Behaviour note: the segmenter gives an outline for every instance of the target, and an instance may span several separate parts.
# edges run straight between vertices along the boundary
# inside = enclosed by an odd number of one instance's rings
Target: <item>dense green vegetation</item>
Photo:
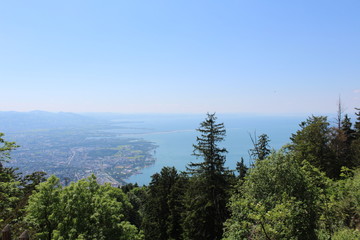
[[[16,235],[25,229],[29,229],[33,239],[144,239],[148,240],[167,239],[267,239],[310,239],[360,239],[360,111],[358,108],[354,125],[346,114],[343,118],[340,111],[335,126],[331,125],[325,116],[311,116],[299,125],[300,129],[290,137],[291,142],[278,151],[271,150],[269,146],[270,138],[265,134],[252,138],[254,148],[249,151],[254,161],[251,166],[246,166],[241,158],[235,172],[224,167],[227,150],[220,146],[226,135],[224,124],[218,123],[214,114],[208,114],[206,118],[200,125],[193,154],[200,160],[189,164],[186,172],[178,172],[174,167],[164,167],[160,173],[154,174],[149,185],[141,187],[131,184],[118,188],[98,184],[95,175],[63,187],[55,175],[44,180],[44,173],[39,172],[23,177],[15,173],[15,169],[4,167],[3,163],[10,160],[10,153],[18,147],[15,143],[6,141],[0,133],[0,228],[10,223]]]

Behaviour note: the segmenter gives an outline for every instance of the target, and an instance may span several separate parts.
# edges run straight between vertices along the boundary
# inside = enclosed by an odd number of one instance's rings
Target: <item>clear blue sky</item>
[[[216,112],[281,114],[306,113],[326,113],[335,112],[339,94],[347,112],[352,113],[354,107],[360,107],[360,1],[303,0],[263,1],[176,0],[158,1],[153,0],[101,1],[80,0],[40,1],[17,0],[13,1],[0,1],[0,111],[23,111],[36,110],[82,112],[131,112],[197,113]]]

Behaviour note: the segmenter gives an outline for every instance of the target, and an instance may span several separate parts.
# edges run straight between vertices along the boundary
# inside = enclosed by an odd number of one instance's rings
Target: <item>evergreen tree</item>
[[[269,144],[270,140],[267,134],[262,134],[256,140],[256,134],[254,140],[251,136],[251,138],[254,148],[252,149],[250,149],[250,154],[253,159],[258,160],[264,160],[270,153],[271,152]]]
[[[355,113],[356,117],[357,115],[356,121],[354,125],[355,132],[356,138],[357,139],[359,139],[360,137],[360,108],[355,108],[358,112]]]
[[[347,137],[344,132],[341,128],[333,127],[331,129],[331,134],[329,143],[329,147],[331,151],[333,154],[333,159],[331,167],[332,171],[333,178],[338,178],[340,174],[341,167],[344,166],[350,167],[351,159],[350,148],[350,144],[348,147],[347,142]]]
[[[352,128],[352,126],[351,119],[347,116],[349,115],[345,114],[344,119],[342,121],[341,125],[341,129],[344,133],[346,137],[346,142],[347,140],[348,145],[351,145],[351,143],[354,139],[355,135],[354,137],[355,132]]]
[[[4,135],[5,134],[0,132],[0,167],[2,167],[2,163],[4,162],[8,162],[11,158],[10,154],[11,152],[12,151],[19,147],[15,142],[11,142],[7,141],[3,138]]]
[[[137,183],[133,184],[134,183],[130,183],[123,185],[120,187],[125,194],[126,194],[132,190],[139,187]]]
[[[216,119],[215,114],[208,114],[206,119],[200,124],[200,128],[196,129],[200,134],[197,138],[197,144],[193,144],[193,156],[196,156],[198,158],[203,158],[204,161],[199,163],[190,163],[188,168],[189,174],[197,174],[208,173],[212,174],[216,173],[221,175],[229,171],[223,166],[226,160],[225,153],[227,153],[227,150],[218,146],[218,143],[222,142],[226,135],[226,131],[223,123],[216,123]]]
[[[336,160],[333,165],[337,167],[337,176],[340,172],[340,168],[344,166],[349,168],[353,168],[359,165],[359,158],[360,148],[359,150],[360,142],[360,137],[358,140],[357,137],[356,130],[352,129],[352,124],[350,119],[346,113],[344,118],[338,126],[331,128],[332,134],[330,143],[330,147],[333,153]]]
[[[335,135],[333,139],[332,140],[333,143],[335,143],[335,147],[334,151],[339,163],[340,167],[344,166],[349,168],[353,168],[355,165],[353,159],[353,153],[351,147],[353,141],[355,136],[354,134],[355,132],[352,128],[352,124],[350,119],[346,113],[344,117],[344,118],[341,122],[340,129],[334,128]],[[334,149],[334,144],[332,144],[332,146]]]
[[[326,172],[327,176],[334,178],[339,176],[340,168],[334,153],[330,147],[331,135],[331,130],[327,121],[327,117],[321,116],[312,116],[305,121],[300,124],[301,129],[296,132],[296,134],[292,134],[291,141],[292,139],[292,143],[289,148],[297,155],[296,159],[300,161],[306,160],[314,166],[325,172]]]
[[[228,216],[228,212],[226,206],[228,199],[229,180],[231,175],[229,170],[224,167],[226,149],[217,145],[224,140],[226,133],[223,123],[217,123],[215,114],[207,114],[207,118],[202,122],[197,130],[200,134],[197,138],[197,144],[193,144],[194,150],[193,155],[204,160],[199,163],[190,163],[188,169],[188,174],[192,176],[190,180],[188,190],[186,194],[185,201],[186,209],[184,223],[184,238],[200,240],[204,239],[220,239],[223,231],[223,224]]]
[[[244,163],[244,160],[241,156],[241,161],[239,162],[237,162],[236,170],[237,170],[239,174],[238,178],[242,180],[244,179],[249,169],[248,168]]]
[[[39,183],[45,180],[45,172],[35,172],[29,175],[22,177],[17,168],[7,167],[2,164],[11,161],[11,152],[19,147],[16,143],[7,141],[3,138],[4,134],[0,132],[0,228],[3,228],[7,224],[11,223],[12,227],[12,231],[14,235],[20,234],[23,230],[25,224],[23,220],[25,207],[27,205],[28,199],[32,192]]]
[[[148,188],[148,192],[143,211],[143,222],[142,226],[145,234],[145,238],[150,240],[155,239],[161,240],[176,239],[181,239],[182,230],[181,221],[181,214],[184,210],[182,199],[183,199],[184,190],[186,186],[186,179],[183,174],[179,174],[174,167],[163,167],[159,175],[159,173],[154,174]]]
[[[353,167],[354,166],[360,166],[360,108],[357,108],[355,109],[359,111],[356,113],[355,113],[357,117],[354,126],[354,139],[351,144],[352,158]]]
[[[139,230],[140,229],[142,225],[142,221],[144,214],[144,205],[147,198],[147,188],[146,186],[140,187],[135,187],[136,183],[132,189],[127,191],[126,194],[132,206],[133,207],[128,210],[130,211],[125,214],[126,219],[132,224],[136,226]]]
[[[16,173],[16,169],[9,167],[5,167],[4,164],[5,163],[9,162],[11,159],[11,152],[19,147],[15,142],[10,142],[5,140],[4,137],[4,133],[0,133],[0,182],[20,181],[20,174]]]

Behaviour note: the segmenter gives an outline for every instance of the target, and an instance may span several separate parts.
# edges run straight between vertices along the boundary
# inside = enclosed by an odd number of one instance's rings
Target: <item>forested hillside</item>
[[[333,239],[360,239],[360,109],[356,109],[356,119],[352,121],[347,115],[343,116],[340,110],[336,123],[331,125],[326,116],[311,116],[301,123],[298,131],[290,136],[290,143],[275,151],[269,147],[270,138],[265,134],[252,138],[253,148],[249,150],[253,164],[246,166],[243,159],[239,159],[236,171],[225,167],[227,150],[220,145],[226,137],[225,124],[217,122],[216,114],[208,114],[197,130],[198,134],[193,153],[200,161],[189,163],[186,172],[179,172],[173,167],[165,167],[158,173],[154,174],[148,187],[129,184],[118,188],[99,184],[94,176],[63,186],[55,175],[45,179],[45,173],[38,172],[25,176],[18,174],[15,169],[7,167],[5,163],[11,160],[11,152],[18,148],[15,142],[7,142],[4,134],[0,133],[0,228],[10,225],[14,239],[27,229],[32,239],[139,239],[154,240],[177,239],[211,240],[224,239],[264,239],[268,240],[281,239],[318,240]]]

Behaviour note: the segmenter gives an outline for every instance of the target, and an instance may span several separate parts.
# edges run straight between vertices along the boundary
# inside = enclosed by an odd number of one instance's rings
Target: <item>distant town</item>
[[[15,141],[20,147],[13,152],[12,159],[7,165],[19,168],[22,174],[26,175],[37,171],[41,171],[45,172],[49,175],[55,175],[60,178],[62,184],[65,185],[72,181],[76,181],[92,174],[96,175],[99,183],[109,182],[114,186],[122,185],[126,183],[126,179],[132,175],[141,173],[142,168],[152,165],[155,162],[154,153],[157,147],[154,143],[137,138],[124,137],[116,131],[112,131],[113,125],[103,125],[98,124],[87,124],[84,126],[73,124],[59,128],[23,130],[17,130],[6,134],[7,138]]]

